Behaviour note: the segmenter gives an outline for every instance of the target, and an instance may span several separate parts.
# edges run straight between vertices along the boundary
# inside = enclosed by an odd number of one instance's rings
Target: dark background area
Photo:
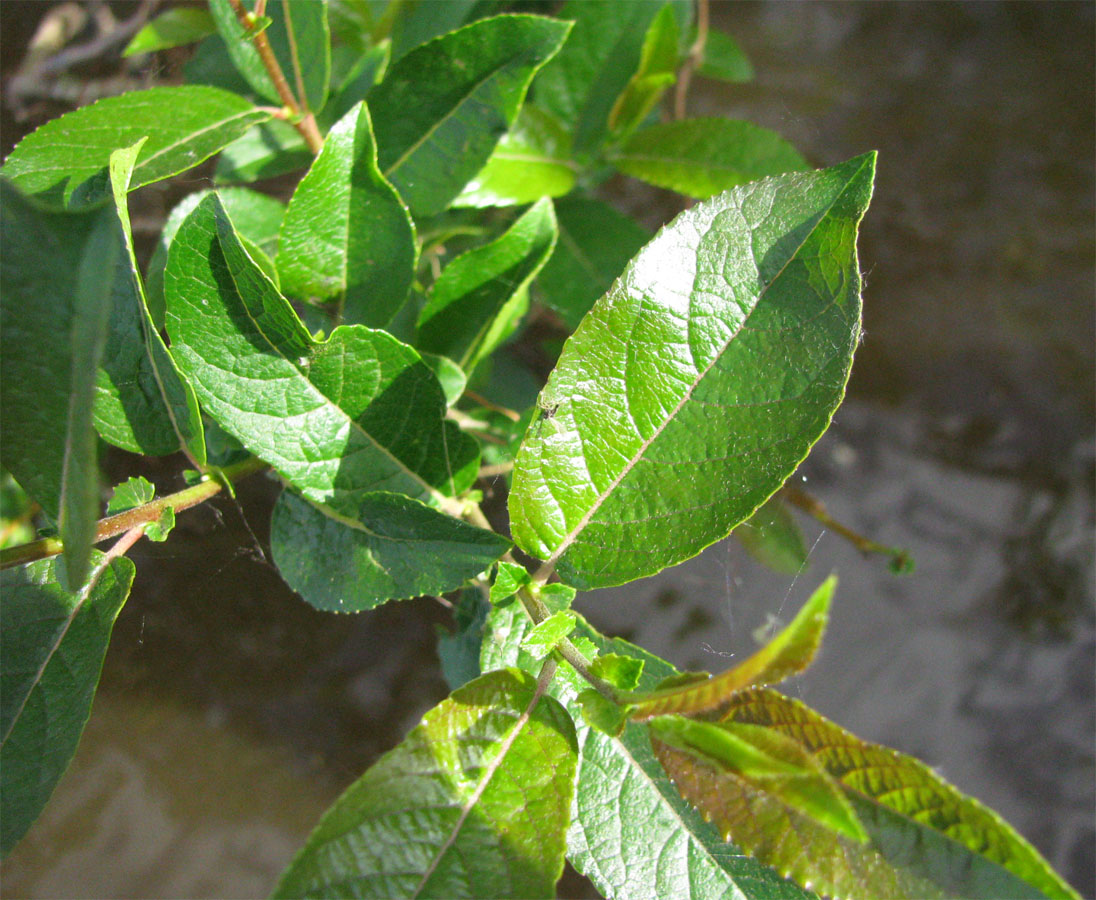
[[[831,569],[841,576],[832,625],[817,665],[784,688],[861,736],[915,754],[1011,820],[1085,896],[1095,896],[1093,544],[1094,442],[1094,6],[1090,3],[713,3],[713,24],[735,36],[755,64],[757,81],[742,86],[695,81],[689,113],[745,118],[780,131],[820,167],[878,148],[880,173],[860,244],[865,286],[865,329],[846,403],[798,475],[847,525],[913,552],[918,571],[902,580],[807,521],[810,567],[793,581],[761,570],[732,539],[655,578],[581,597],[577,605],[597,626],[635,640],[683,667],[723,668],[755,647],[754,634],[776,619],[784,623]],[[5,896],[262,896],[328,803],[446,693],[434,650],[434,629],[449,617],[437,602],[417,599],[351,618],[317,613],[287,590],[263,555],[275,485],[260,476],[241,485],[239,506],[223,498],[184,514],[167,544],[138,544],[136,587],[116,626],[93,716],[72,767],[41,819],[3,867]],[[0,3],[0,64],[6,89],[46,3]],[[200,169],[181,184],[151,186],[132,195],[134,217],[147,248],[162,214],[209,175]],[[607,187],[652,228],[679,210],[678,199],[619,178]],[[5,155],[23,131],[72,107],[70,99],[42,97],[26,103],[21,121],[6,99],[0,130]],[[105,466],[114,483],[140,471],[165,492],[180,488],[178,458],[151,463],[111,451]],[[121,73],[138,88],[149,72],[124,72],[109,53],[71,71],[73,84],[93,91]],[[155,77],[170,77],[177,57],[158,60]],[[122,20],[137,7],[122,2],[111,7]]]

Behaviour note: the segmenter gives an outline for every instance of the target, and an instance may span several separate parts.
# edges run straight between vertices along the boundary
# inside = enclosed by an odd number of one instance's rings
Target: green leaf
[[[464,393],[467,385],[467,377],[461,368],[454,362],[446,357],[424,352],[419,352],[422,360],[434,373],[444,393],[447,406],[452,407],[461,397]]]
[[[754,78],[754,70],[748,58],[731,36],[717,29],[709,29],[705,45],[703,60],[697,71],[700,76],[733,83],[749,82]]]
[[[131,190],[188,170],[228,145],[253,126],[270,118],[270,112],[257,108],[243,98],[215,88],[203,86],[160,87],[106,98],[45,123],[15,146],[0,172],[24,192],[49,205],[79,208],[98,204],[111,196],[108,169],[110,153],[147,137],[133,169]]]
[[[482,674],[479,662],[484,626],[489,605],[483,598],[479,589],[474,587],[461,590],[454,604],[453,610],[455,629],[451,632],[441,625],[436,626],[437,638],[437,651],[442,673],[451,690],[456,690]]]
[[[265,31],[275,56],[294,95],[308,110],[319,111],[326,100],[330,76],[330,37],[327,13],[327,0],[275,0],[267,5],[266,12],[271,21]],[[237,68],[256,92],[268,100],[281,105],[281,100],[256,48],[227,0],[210,0],[210,9],[218,29]],[[245,0],[244,7],[250,11],[255,5],[254,0]]]
[[[127,202],[127,195],[134,162],[141,151],[143,140],[129,148],[112,152],[109,165],[116,217],[126,252],[120,255],[114,271],[114,292],[107,343],[97,376],[94,409],[95,428],[105,440],[131,452],[155,456],[177,452],[181,446],[198,466],[206,462],[206,451],[201,416],[193,390],[179,372],[156,327],[148,309],[134,249]]]
[[[511,320],[511,307],[521,300],[528,285],[550,256],[556,241],[556,222],[551,201],[546,198],[537,202],[497,239],[467,252],[450,262],[435,283],[417,322],[417,345],[427,351],[447,356],[468,373],[497,346],[507,333],[498,326]]]
[[[144,535],[150,540],[154,542],[162,542],[166,541],[175,526],[175,513],[173,507],[167,506],[162,509],[159,518],[156,522],[149,523],[145,526]]]
[[[376,762],[327,812],[274,891],[274,897],[443,897],[447,898],[552,897],[563,866],[564,841],[574,789],[576,750],[574,728],[565,710],[551,697],[540,696],[533,677],[511,669],[482,675],[433,709],[403,742]]]
[[[569,0],[559,12],[560,18],[574,21],[574,27],[563,48],[554,60],[545,66],[534,85],[534,99],[574,134],[574,149],[579,156],[593,152],[607,135],[609,117],[615,101],[625,89],[638,67],[647,29],[664,4],[659,0],[633,0],[625,4],[613,0]]]
[[[183,66],[183,76],[187,84],[207,85],[243,96],[252,96],[252,90],[247,82],[235,67],[224,42],[219,34],[213,34],[201,41],[197,46],[193,55]]]
[[[592,198],[569,197],[555,202],[559,233],[555,251],[536,279],[542,301],[562,317],[570,330],[574,330],[599,297],[605,294],[628,262],[652,237],[645,229],[604,202]]]
[[[727,773],[753,790],[769,795],[824,827],[856,843],[867,843],[868,836],[838,785],[818,763],[795,741],[763,727],[733,722],[705,722],[673,715],[656,717],[649,722],[655,753],[675,784],[697,778],[697,768],[708,768]],[[701,811],[717,821],[724,801],[719,794],[691,797]]]
[[[839,782],[870,838],[866,845],[851,841],[824,827],[769,793],[761,792],[724,770],[685,767],[677,771],[677,785],[686,796],[705,806],[712,820],[752,853],[799,881],[810,881],[825,893],[837,896],[904,897],[1079,897],[1029,844],[994,813],[956,790],[922,763],[889,748],[861,741],[800,703],[763,687],[739,693],[722,721],[762,727],[798,743]]]
[[[532,587],[538,599],[554,612],[569,609],[577,593],[573,587],[561,583],[539,584],[534,583]]]
[[[577,702],[581,707],[583,719],[594,729],[612,738],[616,738],[620,736],[628,720],[626,707],[604,697],[597,690],[589,689],[578,693]]]
[[[534,202],[542,197],[557,197],[569,193],[576,184],[576,167],[570,160],[570,137],[550,115],[526,104],[520,110],[512,129],[501,138],[483,169],[465,187],[452,203],[454,207],[516,206]]]
[[[807,565],[808,553],[802,532],[779,495],[774,495],[749,518],[735,528],[733,534],[755,559],[778,573],[793,575],[800,573]]]
[[[271,527],[271,550],[281,576],[307,602],[318,609],[348,613],[371,609],[390,600],[442,594],[458,588],[467,580],[487,570],[510,546],[506,538],[455,519],[408,497],[390,493],[365,494],[353,515],[346,511],[336,519],[290,491],[284,491],[275,505]]]
[[[600,656],[591,663],[591,671],[594,675],[607,681],[620,691],[631,691],[637,687],[643,672],[644,664],[643,660],[619,654],[605,654]]]
[[[111,209],[83,215],[45,212],[33,204],[7,181],[0,181],[0,283],[0,358],[0,430],[4,435],[4,463],[17,480],[59,524],[67,570],[66,587],[79,587],[86,575],[99,507],[96,437],[91,420],[96,373],[106,341],[114,281],[103,274],[112,272],[123,253],[116,214]]]
[[[305,168],[312,162],[313,156],[299,132],[287,123],[274,120],[262,124],[246,133],[225,148],[218,159],[214,173],[214,182],[219,185],[254,182],[258,180],[271,178]]]
[[[608,161],[623,173],[657,186],[700,199],[705,199],[726,190],[766,176],[805,170],[808,166],[802,156],[787,142],[775,132],[745,121],[713,118],[688,120],[656,124],[638,131],[607,156]]]
[[[530,584],[531,579],[527,571],[520,565],[500,560],[498,564],[496,577],[489,591],[489,600],[491,605],[498,605],[512,597],[522,588]]]
[[[320,124],[335,122],[342,118],[355,106],[366,97],[368,93],[382,78],[390,61],[390,43],[386,41],[380,44],[364,49],[345,77],[337,90],[324,108]]]
[[[316,342],[286,301],[246,254],[216,194],[204,198],[180,227],[170,248],[165,277],[168,327],[176,360],[190,377],[207,413],[254,454],[269,463],[307,498],[353,519],[366,493],[390,491],[441,504],[445,494],[459,494],[475,480],[479,455],[475,440],[443,420],[446,401],[434,375],[413,350],[386,333],[359,326],[339,326],[325,342]]]
[[[139,30],[121,54],[125,57],[181,46],[198,41],[215,32],[217,26],[207,10],[194,8],[181,7],[167,10]]]
[[[723,709],[734,700],[735,693],[745,687],[776,683],[807,668],[820,645],[828,619],[829,608],[836,585],[836,576],[830,576],[812,595],[793,621],[765,646],[742,663],[717,676],[704,680],[691,680],[680,684],[662,685],[651,694],[630,697],[633,707],[632,718],[639,720],[672,713],[708,716]]]
[[[153,500],[155,496],[155,488],[145,477],[131,477],[124,482],[115,487],[105,510],[109,516],[141,506]]]
[[[590,686],[568,666],[562,664],[548,689],[574,717],[581,754],[574,815],[568,835],[568,860],[590,879],[604,896],[623,900],[648,900],[654,895],[697,900],[743,896],[760,900],[813,897],[728,843],[680,796],[654,757],[645,727],[631,722],[616,739],[586,725],[578,695]],[[485,670],[514,664],[535,673],[541,665],[520,648],[531,622],[517,603],[491,609],[484,634],[481,665]],[[593,641],[603,654],[619,654],[645,662],[640,687],[648,691],[675,670],[668,663],[625,641],[604,638],[580,619],[576,634]]]
[[[856,229],[870,199],[874,170],[874,153],[830,169],[773,178],[737,189],[683,213],[640,252],[571,337],[538,401],[539,417],[532,422],[516,460],[509,502],[514,539],[522,550],[555,566],[565,582],[583,589],[620,584],[690,558],[746,518],[785,481],[827,426],[842,397],[859,334],[860,278],[855,246]]]
[[[546,619],[537,624],[526,636],[522,644],[523,649],[535,659],[541,659],[552,651],[558,643],[574,629],[577,618],[575,613],[569,610],[565,610],[554,613]]]
[[[559,49],[569,29],[569,24],[531,15],[504,15],[471,24],[418,47],[391,66],[383,81],[369,95],[382,172],[394,184],[416,217],[440,214],[487,162],[499,139],[512,125],[534,73]]]
[[[113,624],[128,595],[135,569],[132,562],[121,557],[105,564],[97,553],[91,580],[77,593],[68,593],[57,584],[57,560],[44,560],[0,573],[0,608],[4,625],[0,635],[0,846],[0,855],[6,856],[37,817],[70,762],[88,718]]]
[[[415,274],[418,251],[414,226],[402,200],[376,167],[376,150],[369,113],[364,103],[360,103],[331,129],[321,151],[294,192],[282,223],[277,263],[284,290],[291,296],[338,303],[343,321],[378,327],[386,325],[406,298]]]
[[[280,200],[244,187],[228,187],[219,189],[218,194],[239,235],[252,241],[268,254],[276,251],[279,231],[286,207]],[[188,195],[173,208],[167,218],[148,266],[145,284],[149,310],[158,328],[163,328],[165,303],[163,289],[163,276],[170,245],[180,225],[199,203],[213,191],[203,190]]]
[[[644,121],[661,98],[665,90],[676,81],[679,35],[673,7],[666,5],[657,14],[647,30],[641,51],[639,66],[614,104],[608,119],[608,128],[616,135],[624,136],[630,133]]]
[[[432,39],[457,29],[468,22],[470,16],[480,4],[480,0],[447,0],[443,3],[415,0],[406,5],[394,21],[391,34],[392,58],[397,60],[414,48]],[[496,6],[501,4],[491,3]]]

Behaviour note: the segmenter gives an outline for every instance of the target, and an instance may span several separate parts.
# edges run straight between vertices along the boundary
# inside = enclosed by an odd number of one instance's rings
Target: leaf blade
[[[733,529],[781,485],[825,428],[842,397],[859,331],[860,304],[855,232],[870,197],[875,155],[869,154],[820,172],[776,177],[734,190],[682,214],[641,251],[570,339],[538,401],[539,417],[530,424],[515,464],[510,510],[514,540],[524,551],[555,567],[565,581],[581,589],[619,584],[689,558]],[[740,486],[733,496],[720,493],[727,483]],[[756,228],[746,224],[754,214],[760,217]]]
[[[414,225],[400,197],[378,170],[371,122],[366,104],[360,103],[330,129],[323,148],[291,197],[281,228],[277,263],[284,290],[293,296],[340,303],[343,321],[376,327],[385,326],[405,300],[414,277],[418,251]]]
[[[101,277],[103,267],[112,272],[121,252],[117,221],[109,209],[82,215],[45,212],[23,197],[7,180],[0,180],[0,235],[4,247],[0,267],[4,288],[0,301],[0,352],[5,363],[0,369],[0,425],[5,435],[5,464],[19,482],[59,524],[66,564],[66,585],[76,588],[85,580],[99,509],[96,439],[92,419],[96,372],[105,346],[112,299],[112,280]]]
[[[552,202],[545,198],[536,203],[496,240],[466,252],[449,263],[436,281],[417,321],[417,345],[426,350],[452,359],[467,373],[500,342],[495,324],[506,318],[510,306],[524,291],[549,258],[555,246],[557,230]]]
[[[367,99],[373,118],[380,168],[417,217],[440,214],[486,163],[499,139],[512,125],[533,75],[559,48],[570,27],[565,22],[515,13],[478,21],[420,46],[392,64],[381,83],[371,90]]]
[[[726,190],[763,177],[808,169],[804,159],[791,145],[775,132],[745,121],[712,118],[655,124],[636,132],[626,141],[608,155],[609,161],[621,172],[659,187],[667,188],[699,199],[706,199]]]
[[[107,170],[110,154],[117,148],[131,146],[143,137],[148,137],[134,168],[131,190],[194,167],[272,115],[234,94],[204,85],[154,88],[106,98],[47,122],[21,141],[7,158],[0,172],[26,193],[51,206],[80,208],[99,204],[111,195]]]
[[[127,597],[135,570],[132,562],[123,558],[107,563],[92,590],[86,585],[78,595],[67,592],[57,583],[57,560],[44,560],[0,574],[4,626],[0,659],[3,693],[0,729],[0,783],[3,808],[0,818],[0,854],[7,855],[37,817],[70,762],[87,719],[114,621]]]
[[[376,493],[364,496],[355,515],[334,517],[288,490],[280,496],[274,507],[270,538],[273,560],[286,583],[317,609],[349,613],[372,609],[387,601],[448,593],[490,567],[509,547],[509,542],[500,535],[475,527],[402,495]]]
[[[151,318],[136,258],[126,199],[134,166],[144,141],[111,154],[109,167],[114,206],[125,250],[119,259],[107,344],[97,378],[94,411],[96,428],[106,440],[129,451],[153,456],[170,454],[184,448],[191,461],[200,466],[206,462],[204,431],[194,391],[178,370]]]
[[[412,349],[383,332],[359,326],[341,326],[324,343],[315,342],[289,305],[247,255],[216,195],[205,197],[181,225],[171,246],[165,277],[169,329],[177,362],[191,380],[206,412],[254,454],[267,461],[309,499],[352,517],[361,496],[376,491],[393,491],[437,504],[470,486],[479,464],[475,441],[444,420],[445,398],[435,377]],[[402,427],[406,420],[433,423],[423,431]]]
[[[328,811],[275,889],[274,897],[331,896],[487,897],[492,896],[551,897],[562,869],[565,831],[570,811],[576,761],[575,731],[566,712],[552,698],[540,696],[533,678],[514,669],[492,672],[471,682],[433,709],[400,745],[380,759]],[[415,821],[403,814],[410,802]],[[463,854],[476,861],[474,865],[460,862]]]

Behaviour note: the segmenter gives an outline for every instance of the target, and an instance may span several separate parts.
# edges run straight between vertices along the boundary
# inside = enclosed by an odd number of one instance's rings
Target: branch
[[[312,113],[304,109],[292,92],[272,49],[266,31],[262,31],[250,37],[277,92],[285,107],[289,110],[293,120],[292,124],[302,136],[313,154],[318,154],[322,148],[323,141]],[[241,0],[228,0],[243,29],[249,30],[254,24],[257,17],[245,9]]]
[[[697,35],[679,72],[675,93],[674,114],[676,120],[683,120],[686,116],[686,99],[692,76],[701,63],[703,59],[709,28],[709,9],[708,0],[697,0]]]
[[[220,470],[223,481],[210,478],[176,493],[152,501],[139,507],[102,519],[98,522],[93,542],[97,543],[139,529],[143,534],[143,526],[159,520],[164,509],[170,507],[179,512],[205,502],[223,490],[225,484],[230,484],[269,467],[262,460],[252,457]],[[0,551],[0,570],[57,555],[63,551],[63,542],[57,538],[52,537]]]

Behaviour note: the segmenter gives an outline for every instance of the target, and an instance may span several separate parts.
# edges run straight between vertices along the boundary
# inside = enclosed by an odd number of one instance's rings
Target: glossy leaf
[[[654,757],[645,726],[629,722],[617,738],[587,726],[578,696],[590,686],[567,666],[562,664],[548,690],[566,706],[575,722],[581,751],[575,811],[567,839],[569,861],[592,881],[603,896],[626,900],[648,900],[653,896],[699,900],[742,896],[764,900],[814,897],[725,841],[677,792]],[[535,673],[541,665],[520,647],[532,623],[517,603],[491,609],[483,638],[481,665],[485,670],[513,664]],[[618,654],[645,662],[639,688],[649,690],[675,671],[668,663],[627,642],[604,638],[580,619],[572,641],[579,637],[594,642],[601,655]]]
[[[7,159],[0,173],[41,202],[73,208],[92,206],[110,197],[111,189],[107,170],[111,153],[147,137],[134,168],[130,186],[131,190],[192,168],[232,142],[255,125],[270,119],[270,112],[257,108],[239,96],[206,85],[156,88],[109,97],[49,121],[21,141]]]
[[[574,134],[574,149],[580,156],[595,150],[607,133],[609,117],[614,103],[638,68],[644,40],[648,27],[663,5],[662,0],[635,0],[622,4],[614,0],[569,0],[559,11],[560,18],[574,21],[574,27],[563,49],[538,77],[534,89],[534,100],[557,117]]]
[[[735,528],[733,534],[755,559],[778,573],[796,575],[804,569],[807,563],[808,553],[802,532],[780,495],[774,495],[749,518]]]
[[[42,560],[20,568],[4,570],[0,577],[0,605],[4,626],[0,634],[0,852],[5,857],[38,816],[70,762],[88,718],[114,621],[128,594],[135,571],[132,561],[120,558],[104,564],[99,556],[91,580],[77,593],[68,593],[57,583],[58,560]]]
[[[505,538],[448,516],[416,500],[398,494],[376,493],[364,495],[353,516],[346,511],[336,519],[290,491],[282,493],[274,508],[270,538],[273,558],[283,579],[307,602],[318,609],[348,613],[371,609],[388,601],[426,595],[439,595],[459,588],[464,582],[486,570],[511,546]]]
[[[870,840],[865,844],[851,841],[726,771],[696,766],[675,757],[675,750],[660,751],[683,793],[702,807],[713,821],[751,852],[797,880],[810,882],[823,892],[834,896],[903,897],[1078,897],[1050,868],[1035,850],[994,813],[956,790],[923,764],[894,750],[859,740],[800,703],[766,688],[741,692],[725,716],[725,721],[764,727],[798,743],[841,784]]]
[[[554,564],[564,581],[582,589],[620,584],[692,557],[750,515],[794,470],[826,426],[842,397],[859,331],[861,286],[854,237],[873,188],[874,154],[826,170],[769,179],[737,189],[683,213],[641,251],[571,337],[538,400],[539,416],[531,424],[515,463],[510,509],[514,540],[526,552]]]
[[[639,66],[614,104],[608,119],[608,128],[619,136],[627,135],[642,123],[655,107],[664,92],[676,79],[679,37],[673,6],[666,4],[658,13],[647,30],[641,51]]]
[[[130,41],[122,53],[125,57],[177,47],[198,41],[216,32],[216,24],[206,9],[179,7],[166,10],[139,30]]]
[[[316,111],[321,109],[326,98],[330,75],[330,37],[327,13],[327,0],[273,0],[266,7],[266,14],[272,21],[265,31],[275,56],[295,97],[309,110]],[[254,44],[248,37],[228,0],[210,0],[210,9],[218,29],[237,68],[256,92],[267,100],[278,104],[282,102]],[[255,0],[245,0],[244,5],[249,11],[255,7]]]
[[[717,29],[709,29],[705,44],[703,60],[697,71],[701,76],[733,83],[749,82],[754,78],[754,70],[748,58],[731,36]]]
[[[4,465],[53,519],[58,520],[66,565],[66,587],[77,588],[86,575],[99,508],[96,438],[91,420],[96,373],[106,341],[114,281],[103,273],[112,273],[123,254],[117,219],[112,209],[86,214],[47,213],[37,208],[6,181],[0,181],[0,283],[0,358],[0,429],[4,436]]]
[[[219,185],[246,183],[274,177],[306,168],[313,161],[313,156],[299,132],[285,122],[275,120],[261,124],[225,147],[218,159],[214,173],[214,182]]]
[[[698,766],[729,773],[752,789],[770,795],[813,821],[859,844],[866,843],[868,836],[838,785],[797,742],[765,728],[734,722],[707,722],[672,715],[655,717],[649,723],[654,750],[673,781],[692,779]],[[718,810],[722,805],[722,797],[715,795],[691,798],[702,812],[707,812],[709,802]]]
[[[342,321],[378,327],[386,325],[406,298],[414,276],[418,253],[414,225],[399,195],[378,171],[371,121],[365,104],[361,102],[332,128],[319,155],[297,187],[287,208],[280,235],[277,265],[285,292],[296,297],[338,304]]]
[[[244,187],[229,187],[218,190],[218,194],[239,235],[257,245],[268,254],[276,251],[279,231],[285,211],[285,205],[276,199]],[[148,266],[145,287],[149,309],[158,328],[163,328],[164,312],[163,276],[170,244],[183,221],[211,191],[203,190],[189,194],[172,209],[165,222]]]
[[[476,441],[442,419],[446,402],[434,375],[413,350],[386,333],[359,326],[338,327],[326,342],[315,342],[289,305],[246,254],[217,195],[209,195],[182,223],[171,245],[165,277],[168,328],[175,357],[191,379],[206,412],[255,455],[265,460],[309,499],[348,517],[355,517],[365,494],[387,490],[436,503],[469,487],[478,469]]]
[[[574,728],[565,710],[553,698],[539,695],[534,677],[512,669],[488,673],[457,691],[427,714],[422,723],[354,783],[325,815],[276,888],[274,897],[442,897],[447,898],[552,897],[563,866],[564,840],[574,788],[576,753]]]
[[[625,691],[631,691],[637,687],[643,672],[644,664],[643,660],[619,654],[604,654],[597,657],[591,664],[591,671],[594,675],[607,681],[618,690]]]
[[[631,258],[647,243],[651,236],[644,228],[603,201],[584,197],[568,197],[555,202],[559,235],[554,253],[538,275],[536,281],[542,301],[561,316],[570,330],[574,330],[599,297],[605,294]]]
[[[511,127],[533,75],[560,47],[570,27],[566,23],[531,15],[504,15],[476,22],[424,44],[394,63],[368,99],[379,150],[379,166],[417,217],[441,213],[487,162],[499,139]]]
[[[96,429],[105,440],[131,452],[154,456],[171,454],[183,447],[192,461],[200,466],[207,460],[201,416],[193,390],[178,370],[150,316],[134,249],[127,202],[127,195],[134,164],[144,141],[111,154],[109,168],[117,223],[124,248],[113,273],[114,289],[108,338],[96,382],[94,417]]]
[[[767,176],[808,169],[803,156],[775,132],[745,121],[726,119],[693,119],[681,121],[656,124],[638,131],[608,155],[609,161],[621,172],[660,187],[667,188],[698,199],[705,199],[726,190]]]
[[[706,680],[696,680],[677,686],[663,687],[643,697],[633,697],[632,719],[641,720],[671,713],[690,715],[710,715],[725,708],[734,701],[735,693],[745,687],[777,683],[807,668],[820,645],[828,619],[829,608],[836,585],[836,578],[832,575],[812,595],[791,623],[763,648],[738,665],[719,675]]]
[[[552,117],[534,107],[526,105],[522,107],[511,130],[501,138],[483,169],[465,187],[453,202],[453,207],[515,206],[533,202],[543,197],[557,197],[569,193],[576,184],[576,167],[570,160],[570,137]]]
[[[505,333],[500,334],[499,322],[505,323],[511,314],[509,307],[523,299],[526,288],[552,253],[556,239],[556,223],[551,201],[546,198],[535,204],[496,240],[467,252],[449,263],[436,281],[417,322],[417,345],[427,351],[447,356],[468,373],[496,347]]]

